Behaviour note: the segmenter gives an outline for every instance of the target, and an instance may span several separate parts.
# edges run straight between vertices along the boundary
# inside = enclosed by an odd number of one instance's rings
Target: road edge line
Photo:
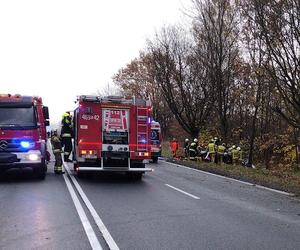
[[[72,175],[68,165],[64,162],[64,168],[65,168],[68,175],[71,179],[80,196],[87,207],[93,218],[103,237],[108,245],[109,249],[112,250],[119,250],[119,248],[114,240],[108,230],[104,224],[102,220],[94,208],[84,192],[79,184],[73,175]]]
[[[86,234],[88,238],[90,244],[93,250],[101,250],[103,249],[100,244],[96,235],[91,225],[83,208],[80,202],[70,181],[66,175],[63,175],[67,188],[70,194],[75,207],[80,219],[83,226]]]
[[[283,191],[267,187],[253,183],[243,181],[229,177],[208,172],[207,172],[203,170],[196,169],[189,167],[184,166],[179,164],[176,164],[171,162],[163,161],[166,162],[168,164],[183,168],[206,174],[209,175],[225,179],[230,180],[243,184],[250,186],[252,186],[269,191],[278,193],[283,195],[292,196],[290,197],[296,196],[292,193],[290,193]]]

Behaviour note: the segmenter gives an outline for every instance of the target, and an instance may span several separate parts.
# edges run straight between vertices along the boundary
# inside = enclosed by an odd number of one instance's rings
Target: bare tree
[[[155,81],[155,73],[151,59],[150,55],[144,52],[141,52],[138,58],[134,59],[128,64],[124,68],[120,69],[118,73],[114,75],[113,80],[116,85],[122,90],[122,94],[129,97],[134,96],[146,99],[150,99],[153,105],[153,116],[156,121],[159,121],[164,135],[168,133],[170,121],[173,119],[173,116],[169,109],[167,104],[163,97],[158,85]]]
[[[251,130],[250,135],[249,146],[248,165],[252,166],[253,162],[254,148],[254,141],[256,137],[257,132],[257,126],[258,112],[261,106],[261,101],[263,97],[262,91],[266,82],[267,76],[265,71],[264,66],[268,64],[268,56],[263,41],[263,35],[261,31],[258,26],[256,13],[253,7],[253,5],[248,2],[241,2],[240,9],[241,16],[243,19],[243,23],[242,32],[243,36],[242,40],[245,45],[245,48],[248,54],[246,57],[249,65],[248,79],[251,83],[252,92],[254,97],[253,109],[254,111],[252,117]]]
[[[299,0],[272,1],[270,0],[265,1],[253,0],[259,26],[262,33],[265,45],[270,58],[270,63],[267,68],[268,71],[274,82],[278,91],[282,98],[281,103],[276,107],[276,111],[295,128],[300,128],[300,4]]]
[[[151,55],[152,60],[155,71],[155,80],[158,84],[167,103],[170,109],[183,129],[193,137],[197,137],[201,129],[206,123],[210,111],[212,107],[210,103],[211,99],[211,89],[208,82],[206,68],[203,64],[203,59],[199,61],[199,57],[195,51],[195,47],[191,36],[182,28],[173,26],[163,28],[159,34],[156,34],[155,40],[148,42],[148,50]]]
[[[120,91],[117,87],[117,86],[112,83],[107,83],[102,89],[97,91],[97,94],[100,96],[105,96],[116,95],[120,95]]]
[[[196,15],[194,18],[194,31],[195,35],[198,40],[198,46],[204,50],[206,54],[205,60],[209,71],[208,75],[210,83],[215,90],[214,98],[216,102],[216,112],[219,118],[221,134],[224,139],[227,139],[228,135],[228,117],[230,100],[234,83],[235,71],[235,62],[238,56],[238,25],[236,13],[232,1],[226,0],[215,0],[211,1],[207,0],[193,0],[194,6],[196,10]]]

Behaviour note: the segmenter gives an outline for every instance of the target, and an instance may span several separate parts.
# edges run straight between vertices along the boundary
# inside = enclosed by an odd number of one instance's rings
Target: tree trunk
[[[298,145],[298,137],[299,133],[298,129],[295,128],[294,131],[295,146],[296,156],[296,169],[297,171],[300,170],[299,158]]]
[[[256,135],[256,124],[258,109],[258,105],[256,105],[255,110],[255,111],[252,122],[252,128],[250,140],[250,144],[248,160],[247,165],[248,167],[252,167],[253,163],[253,156],[254,146],[254,142]],[[256,100],[257,103],[259,101],[257,100]],[[258,97],[256,98],[258,99]]]

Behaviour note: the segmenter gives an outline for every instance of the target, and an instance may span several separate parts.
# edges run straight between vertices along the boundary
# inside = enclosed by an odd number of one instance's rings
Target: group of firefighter
[[[73,134],[72,117],[69,111],[63,114],[63,115],[61,123],[61,132],[59,137],[57,130],[51,131],[51,142],[53,153],[55,157],[54,173],[59,174],[64,174],[62,165],[63,167],[62,152],[64,156],[64,162],[72,162],[71,158],[70,157],[72,150],[72,142]]]
[[[229,147],[218,138],[216,137],[210,140],[207,145],[199,144],[197,137],[192,141],[185,139],[183,147],[185,156],[185,158],[193,161],[197,161],[199,160],[208,162],[219,163],[219,164],[224,163],[237,165],[238,164],[243,163],[244,159],[242,150],[239,146],[233,145]],[[170,142],[170,146],[173,156],[173,157],[177,157],[178,143],[175,138]]]

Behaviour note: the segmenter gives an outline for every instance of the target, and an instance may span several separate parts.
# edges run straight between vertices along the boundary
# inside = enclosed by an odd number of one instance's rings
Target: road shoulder
[[[299,197],[300,193],[300,178],[285,178],[281,176],[274,176],[269,171],[261,169],[254,169],[248,168],[241,166],[236,166],[225,164],[219,165],[212,163],[201,163],[184,160],[178,160],[167,158],[164,160],[169,163],[175,164],[189,168],[197,170],[232,179],[252,185],[260,187],[260,186],[266,189],[273,189],[284,194],[292,196]]]

